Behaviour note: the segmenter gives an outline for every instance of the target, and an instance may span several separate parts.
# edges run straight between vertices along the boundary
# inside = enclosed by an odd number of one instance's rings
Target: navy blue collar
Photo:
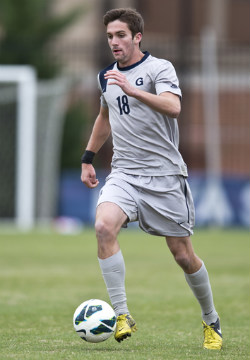
[[[125,67],[119,67],[118,62],[117,63],[117,67],[119,71],[126,71],[134,68],[135,67],[139,65],[147,59],[150,54],[148,51],[145,51],[144,53],[143,51],[144,55],[141,60],[129,66]]]

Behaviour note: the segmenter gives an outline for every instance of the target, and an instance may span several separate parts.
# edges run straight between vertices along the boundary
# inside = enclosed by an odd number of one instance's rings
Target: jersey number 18
[[[117,100],[120,112],[120,115],[127,114],[131,113],[130,112],[130,108],[128,102],[128,97],[125,95],[121,96],[120,98],[120,96],[115,99]]]

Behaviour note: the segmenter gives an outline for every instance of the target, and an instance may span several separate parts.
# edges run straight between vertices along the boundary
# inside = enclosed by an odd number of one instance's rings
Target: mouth
[[[114,55],[119,55],[121,52],[121,50],[119,49],[113,49],[112,51]]]

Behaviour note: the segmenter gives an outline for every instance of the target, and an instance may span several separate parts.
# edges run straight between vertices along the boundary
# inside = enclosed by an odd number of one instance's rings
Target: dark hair
[[[130,29],[133,38],[139,31],[142,35],[143,34],[144,28],[144,21],[141,15],[135,9],[127,8],[117,8],[119,9],[114,9],[107,11],[103,18],[103,22],[106,27],[110,22],[112,22],[116,20],[127,23],[129,29]]]

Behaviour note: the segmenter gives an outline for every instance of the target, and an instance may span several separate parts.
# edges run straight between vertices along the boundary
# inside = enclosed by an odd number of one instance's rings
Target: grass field
[[[206,264],[209,272],[216,306],[221,318],[224,346],[220,352],[202,350],[202,331],[200,309],[186,283],[182,272],[174,262],[162,238],[153,237],[137,230],[123,230],[120,235],[120,242],[126,262],[126,282],[128,301],[130,310],[138,325],[138,330],[130,339],[119,344],[112,338],[103,343],[91,344],[82,341],[73,330],[72,319],[75,308],[82,302],[90,298],[98,298],[109,301],[96,258],[96,244],[94,232],[88,229],[78,235],[62,235],[51,232],[22,234],[0,233],[0,359],[36,360],[51,359],[92,359],[113,360],[136,359],[146,360],[167,359],[171,360],[196,359],[233,359],[242,360],[250,358],[249,343],[250,314],[249,269],[250,259],[249,255],[250,241],[248,232],[239,230],[208,230],[197,230],[193,238],[193,243],[196,251]]]

